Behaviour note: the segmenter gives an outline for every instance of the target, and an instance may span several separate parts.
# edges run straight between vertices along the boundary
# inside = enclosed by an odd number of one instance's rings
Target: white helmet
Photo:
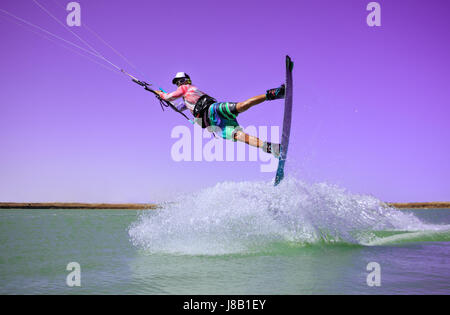
[[[178,72],[175,76],[173,80],[172,81],[173,84],[176,84],[177,81],[181,79],[186,79],[190,80],[190,79],[189,75],[184,72]]]

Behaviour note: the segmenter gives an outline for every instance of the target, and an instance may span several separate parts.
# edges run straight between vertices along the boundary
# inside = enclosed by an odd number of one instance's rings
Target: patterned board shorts
[[[237,115],[233,113],[233,112],[230,108],[237,105],[236,103],[228,102],[219,102],[217,103],[213,103],[209,108],[209,119],[211,124],[210,128],[213,129],[210,131],[216,132],[221,134],[222,138],[234,141],[236,141],[234,137],[237,131],[242,131],[244,128],[240,127],[236,119]]]

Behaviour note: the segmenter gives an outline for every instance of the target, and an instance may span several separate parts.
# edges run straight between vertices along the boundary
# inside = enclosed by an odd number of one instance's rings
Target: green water
[[[250,253],[215,255],[188,255],[150,252],[133,246],[129,234],[130,225],[138,220],[141,211],[73,210],[8,210],[0,212],[0,294],[7,294],[392,294],[415,294],[450,293],[450,235],[449,231],[400,232],[377,232],[380,243],[376,246],[365,246],[354,244],[339,244],[321,243],[305,245],[293,242],[272,242]],[[450,210],[421,210],[412,212],[424,222],[435,224],[450,224]],[[70,288],[66,284],[66,265],[71,262],[78,262],[81,266],[81,287]],[[369,287],[366,283],[367,272],[366,267],[369,262],[378,262],[381,267],[381,287]]]

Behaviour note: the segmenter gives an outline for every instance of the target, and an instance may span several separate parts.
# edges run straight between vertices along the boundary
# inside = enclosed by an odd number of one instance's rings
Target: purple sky
[[[83,23],[95,31],[147,75],[145,79],[172,90],[171,78],[178,71],[188,72],[197,86],[221,101],[239,101],[262,93],[284,81],[284,57],[287,53],[295,60],[294,121],[291,140],[289,172],[309,182],[325,181],[339,185],[357,193],[370,194],[387,201],[421,201],[450,200],[450,35],[450,2],[446,0],[409,0],[381,1],[382,27],[369,28],[366,23],[368,0],[216,1],[199,1],[98,0],[81,2]],[[177,114],[167,111],[163,113],[154,97],[129,81],[125,76],[111,72],[20,25],[0,11],[1,70],[0,117],[0,201],[31,201],[144,202],[168,199],[176,192],[190,192],[222,181],[270,180],[274,174],[261,172],[258,162],[173,162],[169,151],[175,141],[170,136],[173,126],[186,124]],[[2,0],[0,7],[79,45],[84,45],[30,1]],[[261,104],[238,118],[242,125],[280,125],[282,120],[282,101]],[[126,63],[82,28],[75,30],[115,63],[132,71]],[[42,4],[63,22],[67,13],[62,8],[69,0],[39,0]]]

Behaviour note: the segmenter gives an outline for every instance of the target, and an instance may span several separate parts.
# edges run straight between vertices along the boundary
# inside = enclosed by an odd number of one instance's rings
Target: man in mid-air
[[[265,94],[259,95],[242,102],[218,102],[213,98],[201,91],[193,85],[189,75],[183,72],[178,72],[172,82],[174,85],[178,86],[177,90],[171,93],[165,93],[161,91],[155,91],[162,99],[171,102],[182,97],[185,103],[177,108],[181,111],[186,109],[190,110],[198,124],[214,133],[219,133],[225,139],[243,142],[251,146],[260,148],[265,152],[272,154],[278,158],[280,154],[280,145],[273,143],[263,141],[256,137],[246,134],[237,122],[236,117],[254,106],[262,103],[267,100],[283,99],[285,95],[285,86],[282,85],[278,88],[268,90]]]

